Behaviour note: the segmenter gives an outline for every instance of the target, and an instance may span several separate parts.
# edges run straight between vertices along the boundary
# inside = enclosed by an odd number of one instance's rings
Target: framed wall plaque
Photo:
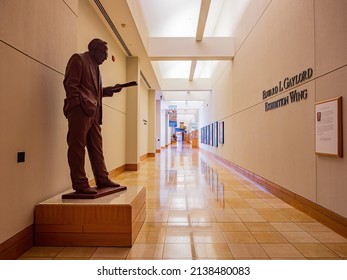
[[[315,125],[316,147],[316,154],[324,156],[343,157],[342,126],[342,97],[338,97],[336,98],[319,102],[315,104]]]
[[[213,146],[218,147],[218,121],[217,121],[213,123]]]
[[[212,136],[210,132],[210,125],[207,125],[206,128],[207,131],[206,144],[210,145],[210,140]]]
[[[224,121],[220,121],[222,122],[219,122],[219,133],[218,131],[219,135],[219,142],[220,144],[224,144]]]

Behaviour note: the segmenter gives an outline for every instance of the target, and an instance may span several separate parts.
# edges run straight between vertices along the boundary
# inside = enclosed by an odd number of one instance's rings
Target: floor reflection
[[[142,162],[140,170],[135,172],[125,172],[111,179],[129,187],[140,186],[146,187],[146,219],[132,248],[109,248],[97,247],[82,251],[76,248],[69,248],[69,259],[218,259],[347,259],[347,240],[302,212],[301,212],[261,189],[258,185],[246,179],[234,170],[230,169],[198,149],[192,149],[183,143],[173,148],[164,149],[154,158],[148,158]],[[34,247],[20,257],[24,259],[64,259],[63,248],[50,248]]]

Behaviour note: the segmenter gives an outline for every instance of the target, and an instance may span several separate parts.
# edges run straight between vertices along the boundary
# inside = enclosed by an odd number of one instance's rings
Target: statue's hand
[[[114,92],[112,85],[111,87],[107,87],[103,88],[103,96],[112,97]]]
[[[123,88],[121,84],[117,84],[113,87],[112,91],[115,92],[120,92],[122,89]]]

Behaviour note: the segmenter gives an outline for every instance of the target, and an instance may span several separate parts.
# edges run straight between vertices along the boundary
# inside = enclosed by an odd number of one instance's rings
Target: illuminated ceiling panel
[[[159,74],[160,78],[166,79],[179,78],[187,78],[189,75],[190,68],[191,62],[189,61],[152,61],[152,64],[157,71],[159,70],[158,76]]]
[[[201,0],[140,0],[140,2],[150,37],[195,37],[199,14]]]

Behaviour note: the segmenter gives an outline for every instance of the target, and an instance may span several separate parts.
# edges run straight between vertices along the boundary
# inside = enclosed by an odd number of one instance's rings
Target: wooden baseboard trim
[[[144,161],[146,158],[151,157],[155,157],[155,153],[149,153],[145,154],[141,156],[140,157],[140,161]]]
[[[145,155],[140,156],[140,161],[141,161],[145,160],[148,156],[148,154],[143,154]]]
[[[212,154],[215,158],[221,162],[237,171],[252,181],[256,182],[269,192],[295,208],[301,211],[343,236],[347,239],[347,219],[344,217],[330,210],[295,193],[290,191],[285,188],[274,183],[252,172],[229,161],[217,155],[211,153],[207,151],[206,152]]]
[[[137,171],[139,168],[139,164],[126,164],[125,167],[125,171]]]
[[[114,169],[111,171],[109,173],[110,176],[115,177],[123,173],[126,169],[126,165],[123,165],[119,167],[115,169]]]
[[[34,242],[34,227],[35,226],[31,225],[26,228],[12,237],[6,241],[0,244],[0,260],[14,260],[16,259],[33,246]]]

